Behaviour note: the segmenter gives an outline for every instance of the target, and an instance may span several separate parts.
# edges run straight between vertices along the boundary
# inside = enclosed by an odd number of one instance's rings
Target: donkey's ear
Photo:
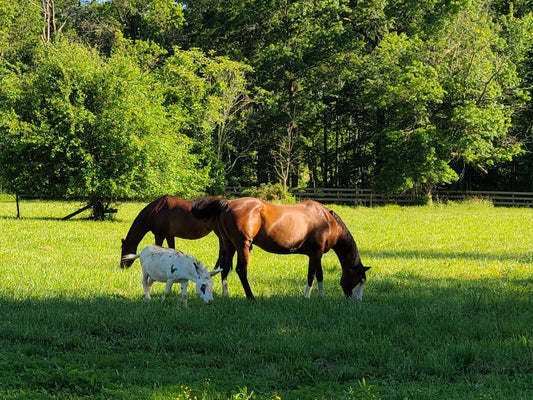
[[[213,276],[221,272],[223,270],[221,269],[217,269],[213,270],[209,272],[210,276]]]

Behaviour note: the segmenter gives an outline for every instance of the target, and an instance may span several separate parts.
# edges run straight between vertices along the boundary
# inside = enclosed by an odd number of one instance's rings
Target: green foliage
[[[270,155],[290,139],[296,138],[285,168],[293,171],[289,181],[293,186],[299,184],[301,171],[309,171],[311,181],[319,185],[373,185],[382,190],[416,190],[454,182],[460,178],[460,171],[451,170],[455,165],[464,164],[483,170],[512,159],[522,152],[520,141],[509,134],[514,111],[529,98],[519,87],[521,78],[518,69],[531,46],[531,17],[520,3],[517,14],[512,6],[493,8],[486,2],[474,0],[447,2],[428,1],[380,2],[273,2],[268,7],[255,1],[233,1],[222,5],[218,1],[205,0],[186,7],[185,18],[193,23],[184,29],[188,35],[186,43],[247,60],[254,68],[251,78],[267,91],[256,113],[250,117],[248,124],[251,137],[258,138],[256,158],[247,160],[255,163],[240,170],[256,169],[255,180],[272,182],[276,180],[276,164]],[[398,161],[409,157],[420,142],[411,137],[424,135],[422,152],[407,165],[400,166],[402,176],[394,176]],[[410,142],[413,146],[396,147],[392,159],[390,143]],[[399,142],[399,133],[407,137]]]
[[[1,173],[6,186],[13,192],[36,195],[99,197],[150,197],[167,192],[189,197],[203,190],[207,182],[207,171],[199,167],[195,158],[189,152],[193,143],[178,130],[168,117],[159,83],[139,69],[134,60],[124,55],[116,55],[105,61],[94,51],[66,41],[44,47],[37,58],[36,68],[26,73],[9,73],[3,78],[8,84],[1,89],[2,108],[8,112],[2,114],[0,136],[0,162],[7,167]]]
[[[448,183],[457,180],[457,175],[445,160],[440,159],[434,146],[439,144],[432,141],[436,133],[433,128],[420,128],[409,132],[402,131],[382,132],[375,138],[376,147],[379,148],[379,157],[376,162],[375,181],[376,187],[384,191],[395,190],[405,191],[410,190],[425,193],[438,184]]]
[[[76,36],[80,38],[86,43],[92,46],[97,46],[104,54],[109,54],[114,45],[116,38],[116,34],[119,30],[128,40],[137,41],[153,42],[170,52],[176,43],[181,27],[184,23],[183,7],[180,3],[173,0],[132,0],[128,1],[116,0],[108,0],[104,2],[92,1],[81,7],[71,16],[72,22],[72,27],[76,32]]]
[[[262,184],[256,188],[250,188],[242,191],[242,196],[247,196],[254,197],[277,203],[277,202],[285,204],[294,204],[296,201],[293,195],[289,192],[282,190],[284,189],[281,183],[275,184]]]
[[[225,163],[232,164],[232,156],[227,154],[235,151],[234,139],[229,127],[238,130],[238,117],[242,117],[249,102],[246,75],[251,69],[245,64],[232,61],[225,57],[215,57],[209,56],[196,49],[185,51],[175,49],[173,55],[169,57],[157,72],[158,78],[163,85],[164,104],[168,107],[170,117],[176,126],[195,141],[194,152],[200,154],[204,162],[212,170],[213,189],[220,193],[225,183]]]
[[[42,18],[37,7],[31,5],[28,1],[10,0],[0,0],[0,59],[5,60],[13,64],[26,63],[31,62],[34,48],[37,46],[42,27]]]
[[[531,23],[525,20],[519,23],[512,17],[507,20],[509,34],[503,34],[504,29],[492,19],[495,15],[487,8],[480,9],[478,2],[471,2],[454,11],[447,20],[434,27],[432,36],[424,37],[422,32],[410,35],[387,32],[369,55],[353,63],[356,80],[363,74],[365,85],[362,100],[375,116],[366,127],[373,133],[370,139],[375,157],[375,167],[372,174],[375,186],[382,190],[430,189],[436,186],[456,181],[460,177],[452,168],[452,162],[462,162],[484,170],[502,161],[508,161],[522,152],[521,144],[508,136],[513,110],[510,103],[518,104],[519,91],[508,91],[520,82],[515,64],[524,53],[524,42],[530,42],[529,34],[522,33],[517,40],[506,40],[505,36],[518,34],[517,25]]]
[[[19,124],[13,114],[20,115],[9,103],[18,78],[49,74],[39,66],[42,56],[38,39],[45,28],[53,28],[48,40],[79,42],[98,50],[99,64],[113,64],[125,58],[139,69],[139,76],[110,71],[123,79],[140,79],[150,102],[162,102],[170,121],[161,122],[161,129],[187,134],[188,139],[177,138],[209,172],[209,191],[221,192],[225,183],[248,186],[281,181],[286,186],[373,186],[381,190],[425,190],[455,182],[478,170],[493,187],[504,182],[507,190],[531,187],[532,158],[527,148],[531,140],[531,78],[533,22],[531,3],[527,1],[456,0],[350,1],[315,0],[293,1],[227,0],[201,0],[182,4],[171,0],[94,1],[54,0],[55,18],[48,18],[35,1],[1,0],[0,5],[0,52],[2,80],[2,118],[22,130],[34,130],[33,136],[47,136],[44,132],[57,129],[50,116],[40,115],[38,133],[32,120]],[[55,104],[63,128],[90,125],[91,114],[73,102],[70,106]],[[151,106],[139,94],[139,106],[160,114]],[[506,177],[510,172],[516,178],[511,183]],[[121,119],[116,109],[109,112]],[[114,102],[102,102],[113,108]],[[124,127],[109,132],[119,133]]]

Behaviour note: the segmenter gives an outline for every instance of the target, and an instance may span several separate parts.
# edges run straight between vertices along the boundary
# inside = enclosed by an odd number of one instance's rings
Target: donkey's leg
[[[150,278],[147,273],[146,274],[143,270],[142,281],[142,283],[145,295],[145,299],[148,300],[150,300],[150,292],[154,281],[150,279]]]
[[[186,281],[181,283],[181,291],[183,303],[183,305],[186,309],[188,306],[187,302],[188,298],[187,289],[188,285],[188,281]]]
[[[153,285],[155,281],[149,277],[147,281],[147,287],[149,298],[150,296],[150,294],[152,286]]]
[[[250,256],[250,252],[251,240],[245,240],[241,249],[237,250],[237,262],[236,271],[240,279],[247,298],[253,300],[254,296],[249,285],[247,277],[247,268],[249,261]]]
[[[173,280],[168,280],[166,283],[166,284],[163,297],[163,302],[169,294],[170,294],[172,286],[174,282]]]

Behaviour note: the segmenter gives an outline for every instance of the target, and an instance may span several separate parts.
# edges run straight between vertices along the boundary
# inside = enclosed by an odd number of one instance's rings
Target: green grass
[[[340,269],[333,251],[323,256],[326,298],[303,299],[307,258],[299,255],[279,256],[254,248],[249,270],[250,284],[258,301],[247,301],[234,271],[229,276],[230,299],[220,297],[220,279],[215,279],[215,304],[204,305],[190,285],[189,310],[182,307],[178,287],[165,304],[161,301],[164,284],[154,284],[152,302],[143,302],[139,261],[126,271],[119,268],[120,241],[144,203],[121,204],[115,221],[91,222],[82,214],[70,221],[58,220],[81,206],[77,203],[21,202],[21,220],[15,219],[15,203],[4,198],[0,203],[0,399],[378,399],[533,399],[533,209],[492,208],[487,203],[408,208],[388,207],[369,209],[332,206],[346,222],[357,242],[365,265],[372,266],[361,305],[344,299],[339,285]],[[215,235],[196,241],[178,240],[178,247],[213,267],[219,249]],[[141,245],[154,241],[150,233]]]

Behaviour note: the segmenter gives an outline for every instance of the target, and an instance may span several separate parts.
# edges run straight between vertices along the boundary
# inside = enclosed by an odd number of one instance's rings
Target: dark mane
[[[166,204],[166,199],[163,199],[167,196],[163,196],[155,200],[150,203],[142,209],[134,220],[126,236],[126,240],[130,240],[132,235],[138,236],[139,234],[137,233],[139,230],[143,232],[142,237],[149,230],[144,221],[147,216],[154,211],[155,208],[161,209],[164,204]],[[141,236],[138,240],[139,242],[142,238]],[[137,240],[137,238],[133,239]]]
[[[169,195],[165,195],[155,200],[146,207],[145,208],[141,213],[147,209],[151,206],[152,206],[151,212],[160,212],[164,207],[168,207]]]
[[[330,214],[331,214],[342,229],[343,233],[342,237],[340,239],[334,247],[334,251],[341,251],[344,253],[353,253],[358,254],[357,246],[355,241],[351,233],[344,222],[342,220],[333,210],[329,210]]]
[[[198,219],[206,219],[218,216],[222,212],[227,209],[228,205],[228,200],[224,198],[218,197],[210,197],[208,198],[202,198],[197,200],[193,203],[191,211],[193,216]]]

